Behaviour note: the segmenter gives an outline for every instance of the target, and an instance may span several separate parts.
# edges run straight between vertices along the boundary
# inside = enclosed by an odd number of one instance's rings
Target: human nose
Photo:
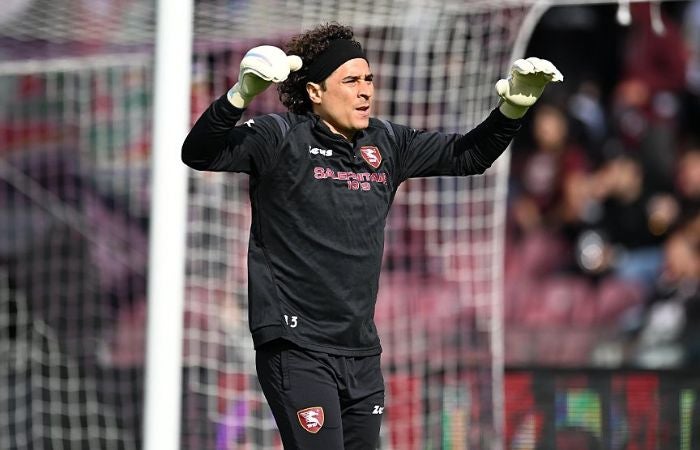
[[[360,84],[360,87],[358,91],[358,96],[363,98],[365,99],[369,99],[373,94],[373,86],[371,82],[365,82]]]

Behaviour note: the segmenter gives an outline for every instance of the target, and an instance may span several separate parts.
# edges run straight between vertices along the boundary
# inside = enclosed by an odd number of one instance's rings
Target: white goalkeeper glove
[[[541,95],[546,85],[550,82],[563,82],[563,75],[550,61],[534,57],[530,57],[526,59],[518,59],[513,63],[510,76],[506,79],[499,80],[495,85],[496,90],[502,101],[499,107],[500,111],[506,116],[513,119],[522,117]]]
[[[300,69],[302,65],[301,57],[294,55],[287,55],[279,48],[267,45],[251,48],[242,59],[237,83],[230,89],[227,95],[228,100],[233,106],[243,109],[251,102],[254,97],[263,91],[272,83],[278,83],[286,80],[290,72]]]

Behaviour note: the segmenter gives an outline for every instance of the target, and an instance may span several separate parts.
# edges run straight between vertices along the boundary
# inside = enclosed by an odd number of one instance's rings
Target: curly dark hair
[[[346,39],[353,40],[354,34],[352,28],[335,22],[319,25],[319,26],[291,38],[283,48],[287,54],[300,56],[303,62],[302,68],[296,72],[292,72],[286,80],[277,86],[279,97],[284,106],[291,112],[302,114],[312,110],[312,104],[308,96],[306,89],[308,66],[314,59],[328,47],[331,41],[339,39]]]

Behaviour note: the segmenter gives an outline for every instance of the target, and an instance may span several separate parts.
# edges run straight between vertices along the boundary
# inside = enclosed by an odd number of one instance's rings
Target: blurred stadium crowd
[[[616,15],[610,9],[556,8],[547,13],[530,43],[529,52],[554,60],[566,76],[564,87],[529,113],[527,128],[513,145],[508,207],[506,266],[506,349],[508,365],[562,365],[615,367],[670,368],[700,365],[700,1],[662,7],[661,30],[656,29],[648,3],[633,5],[631,26],[625,28],[611,22]]]

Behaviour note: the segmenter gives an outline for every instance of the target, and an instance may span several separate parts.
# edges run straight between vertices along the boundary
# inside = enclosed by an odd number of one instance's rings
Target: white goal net
[[[149,0],[11,0],[0,18],[0,349],[0,449],[141,449],[147,268],[147,258],[151,141],[154,2]],[[501,158],[484,176],[411,180],[400,188],[389,218],[376,320],[382,340],[387,399],[381,439],[383,449],[491,449],[500,446],[502,349],[502,260],[507,158]],[[367,52],[376,82],[376,115],[417,128],[463,133],[479,123],[496,104],[493,85],[507,70],[516,36],[528,10],[528,1],[324,0],[196,0],[192,95],[192,120],[234,83],[242,53],[255,44],[282,44],[289,36],[322,22],[337,21],[352,26]],[[250,219],[247,178],[240,174],[191,173],[189,195],[183,395],[181,443],[184,449],[281,449],[273,420],[257,384],[247,323],[246,253]],[[283,110],[272,88],[252,104],[245,117]]]

